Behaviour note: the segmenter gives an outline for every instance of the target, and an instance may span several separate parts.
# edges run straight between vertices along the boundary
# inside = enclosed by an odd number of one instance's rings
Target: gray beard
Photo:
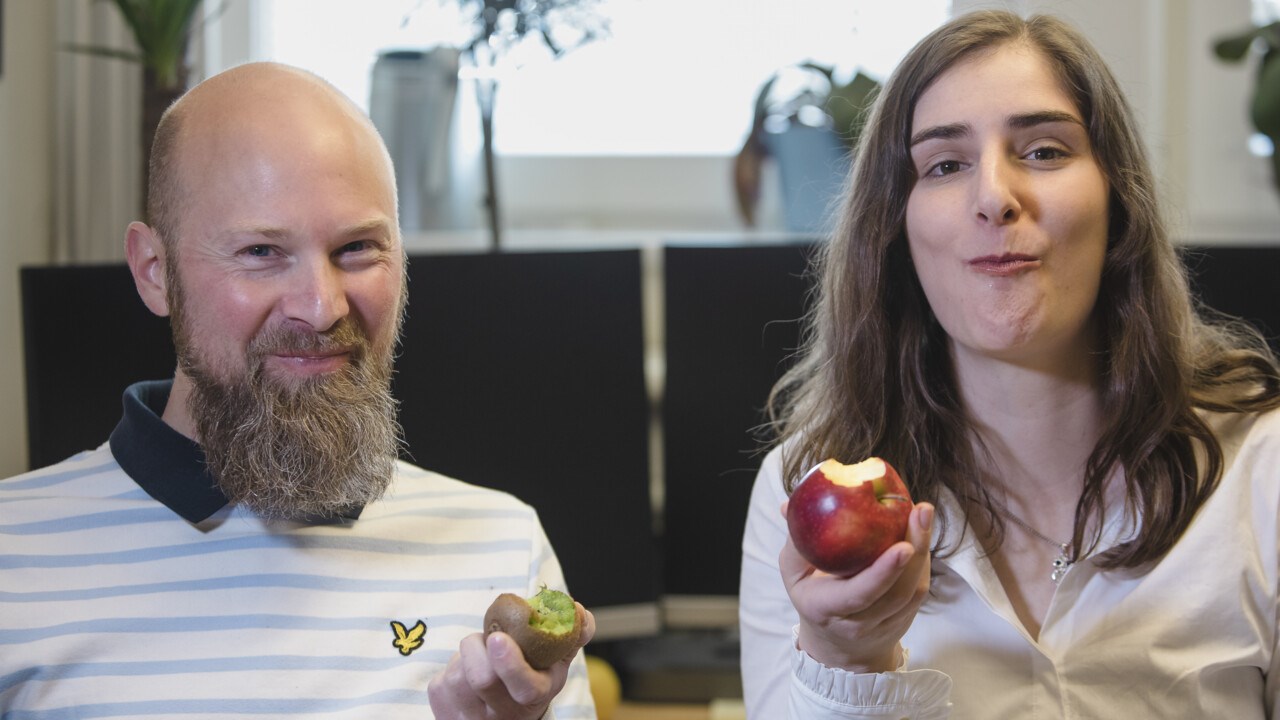
[[[347,318],[331,330],[321,335],[276,328],[256,337],[249,348],[247,376],[223,380],[201,366],[186,347],[179,350],[179,363],[194,385],[188,403],[212,477],[228,499],[267,519],[301,519],[330,518],[381,498],[390,483],[403,434],[397,420],[397,403],[391,395],[392,348],[371,356],[368,338]],[[351,347],[349,362],[337,373],[288,382],[273,377],[264,371],[263,356],[281,348],[319,350],[333,347]]]

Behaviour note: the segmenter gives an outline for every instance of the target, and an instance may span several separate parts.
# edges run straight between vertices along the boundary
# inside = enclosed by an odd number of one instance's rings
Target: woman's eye
[[[959,161],[953,160],[946,160],[933,165],[928,174],[936,176],[946,175],[957,172],[961,169],[961,165]]]
[[[1042,161],[1048,161],[1060,159],[1066,156],[1065,152],[1058,148],[1050,146],[1035,148],[1028,156],[1033,160]]]

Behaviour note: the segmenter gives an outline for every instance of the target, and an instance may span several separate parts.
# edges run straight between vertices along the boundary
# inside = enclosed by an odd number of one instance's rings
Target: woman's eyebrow
[[[1084,127],[1083,122],[1076,116],[1067,112],[1056,110],[1044,110],[1012,115],[1007,118],[1006,125],[1015,129],[1025,129],[1044,124],[1059,123],[1069,123]],[[930,127],[915,134],[911,138],[909,145],[911,147],[926,141],[940,139],[953,139],[966,136],[973,131],[969,123],[953,123]]]
[[[1007,125],[1013,128],[1022,129],[1044,124],[1057,123],[1070,123],[1083,127],[1084,123],[1077,116],[1067,112],[1056,110],[1045,110],[1010,116],[1007,121]]]
[[[909,145],[911,147],[923,142],[936,139],[953,139],[965,136],[972,132],[971,126],[966,123],[953,123],[944,125],[934,126],[921,131],[912,136]]]

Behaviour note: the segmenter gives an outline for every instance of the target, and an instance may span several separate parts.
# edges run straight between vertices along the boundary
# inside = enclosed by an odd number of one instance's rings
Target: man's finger
[[[465,717],[479,716],[483,709],[483,703],[468,684],[460,654],[455,654],[448,663],[444,671],[431,680],[428,686],[429,703],[434,713],[439,717],[447,717],[449,712]]]
[[[596,626],[593,614],[579,603],[575,602],[575,609],[579,616],[579,620],[582,626],[582,632],[579,644],[579,648],[583,647],[593,639],[596,630]]]
[[[557,663],[546,671],[540,672],[528,665],[519,647],[509,635],[496,631],[486,638],[486,648],[490,665],[497,676],[507,695],[518,705],[525,707],[533,707],[547,702],[563,686],[567,672],[567,663]]]
[[[467,636],[460,642],[458,656],[460,665],[468,686],[480,697],[485,698],[492,693],[494,688],[501,685],[500,679],[489,661],[485,637],[477,632]]]

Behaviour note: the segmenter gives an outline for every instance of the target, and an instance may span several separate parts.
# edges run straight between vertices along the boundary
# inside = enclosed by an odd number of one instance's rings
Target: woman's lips
[[[987,275],[999,277],[1006,277],[1029,271],[1039,267],[1040,263],[1039,259],[1033,256],[1018,254],[1003,254],[978,257],[969,261],[969,266],[978,272]]]

